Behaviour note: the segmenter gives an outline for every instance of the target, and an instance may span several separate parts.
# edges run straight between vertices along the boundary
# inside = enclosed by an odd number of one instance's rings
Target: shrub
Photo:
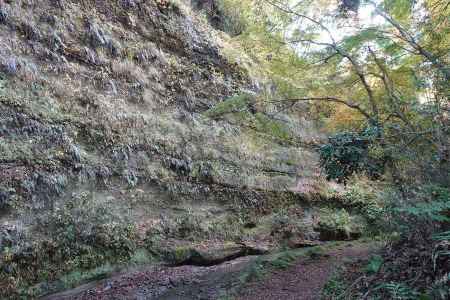
[[[320,233],[320,238],[323,240],[345,240],[358,238],[361,234],[361,226],[356,223],[353,217],[344,209],[336,210],[332,210],[328,208],[322,208],[320,212],[320,218],[317,229]]]
[[[408,300],[418,299],[420,294],[413,289],[407,285],[403,283],[399,283],[393,282],[391,283],[386,283],[379,286],[378,289],[385,292],[387,297],[389,297],[389,299]]]
[[[396,209],[396,211],[405,214],[410,217],[424,221],[450,222],[450,190],[449,188],[436,185],[425,185],[419,190],[415,192],[415,203],[411,203],[405,207]]]
[[[356,210],[359,213],[364,216],[369,223],[373,224],[380,220],[380,219],[385,212],[384,208],[382,204],[381,198],[376,191],[371,185],[374,185],[371,182],[358,179],[359,180],[352,180],[348,187],[345,191],[342,197],[342,201],[346,206]]]
[[[328,299],[338,300],[343,299],[343,296],[348,288],[347,283],[343,277],[343,274],[340,273],[344,271],[345,270],[339,270],[334,272],[330,277],[325,285],[322,290],[321,295],[323,300]]]
[[[366,267],[365,270],[367,273],[372,274],[379,272],[380,269],[384,261],[383,259],[384,258],[379,255],[374,255],[370,258],[369,262]]]
[[[335,179],[341,182],[345,181],[353,174],[365,171],[370,177],[375,178],[379,177],[384,171],[384,164],[382,159],[370,157],[370,148],[373,144],[375,139],[378,134],[378,128],[369,128],[359,133],[349,132],[342,132],[330,137],[328,143],[321,146],[319,150],[321,166],[325,169],[328,179]]]
[[[371,262],[366,271],[375,271],[383,259],[381,268],[369,285],[369,288],[373,291],[372,295],[381,299],[448,299],[448,288],[450,281],[449,273],[450,267],[449,261],[450,237],[448,226],[450,206],[449,189],[445,187],[434,185],[424,185],[415,187],[408,186],[405,192],[408,198],[400,198],[397,190],[390,190],[388,195],[390,203],[384,208],[391,226],[386,232],[396,232],[395,237],[383,253],[381,258]],[[432,234],[440,231],[445,231],[438,234]]]

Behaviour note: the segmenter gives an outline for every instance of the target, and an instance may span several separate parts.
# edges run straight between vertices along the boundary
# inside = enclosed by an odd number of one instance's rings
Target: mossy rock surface
[[[359,239],[362,235],[362,232],[356,229],[355,229],[348,231],[347,231],[343,229],[334,228],[336,229],[320,228],[318,230],[320,233],[319,239],[322,241],[344,241],[355,240]]]
[[[231,243],[226,243],[208,246],[209,245],[197,245],[176,247],[168,251],[166,258],[170,264],[177,265],[210,266],[215,265],[244,256],[251,255],[259,255],[268,253],[269,249],[263,246],[256,244],[240,244],[229,242]]]
[[[0,241],[13,233],[1,231],[12,226],[15,236],[7,247],[0,247],[0,257],[7,257],[14,248],[18,264],[14,266],[14,281],[9,269],[0,267],[0,298],[32,292],[27,288],[45,280],[56,280],[62,276],[108,263],[121,263],[132,255],[135,247],[141,245],[148,229],[161,227],[170,231],[156,234],[153,242],[145,248],[158,258],[166,255],[176,264],[188,262],[203,265],[213,264],[238,256],[262,252],[237,244],[204,249],[188,244],[202,240],[228,241],[243,237],[240,212],[247,209],[261,213],[286,203],[302,203],[304,196],[295,189],[299,177],[315,180],[314,170],[318,165],[318,155],[305,142],[300,145],[285,142],[295,136],[306,140],[317,132],[312,122],[291,119],[283,113],[278,121],[268,118],[269,108],[261,106],[253,80],[242,67],[228,60],[221,52],[222,44],[219,38],[212,39],[210,29],[181,5],[179,10],[159,7],[155,1],[90,1],[88,5],[78,5],[71,0],[55,7],[55,1],[43,0],[37,5],[24,5],[19,1],[6,1],[0,10],[8,12],[8,26],[0,26],[0,36],[8,39],[9,47],[0,50],[1,62],[12,62],[18,69],[7,73],[0,69]],[[86,197],[94,204],[108,203],[106,210],[114,222],[105,222],[105,213],[95,207],[85,212],[86,205],[78,199]],[[186,218],[169,207],[193,202],[198,204]],[[168,238],[185,239],[179,250],[159,242]],[[200,212],[199,205],[217,205],[222,212]],[[31,265],[28,244],[33,245],[33,255],[46,254]],[[54,215],[68,221],[55,224]],[[141,263],[146,261],[146,255],[134,257]]]
[[[320,234],[319,239],[323,241],[356,240],[362,236],[362,233],[366,225],[365,224],[364,218],[358,215],[351,214],[343,208],[339,209],[321,208],[319,215],[319,222],[316,224],[315,229]]]

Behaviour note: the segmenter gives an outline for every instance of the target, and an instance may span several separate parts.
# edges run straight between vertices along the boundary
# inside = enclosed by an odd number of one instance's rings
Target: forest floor
[[[137,270],[114,275],[110,278],[84,285],[75,289],[43,298],[47,300],[67,300],[134,299],[138,300],[149,299],[179,300],[210,299],[235,299],[239,300],[280,299],[286,300],[293,299],[299,300],[320,299],[322,289],[338,266],[347,262],[367,259],[373,249],[372,245],[357,242],[339,243],[315,255],[307,255],[301,256],[287,268],[281,269],[271,268],[261,279],[248,282],[244,275],[259,258],[255,256],[242,257],[218,265],[206,267],[192,266],[180,266],[176,267],[160,266],[143,267]]]
[[[273,271],[266,279],[249,284],[236,300],[258,300],[262,299],[281,300],[316,300],[321,298],[321,293],[323,288],[328,281],[334,270],[345,262],[363,260],[368,258],[372,250],[368,245],[360,244],[348,244],[329,251],[324,255],[299,259],[294,265],[286,269]]]

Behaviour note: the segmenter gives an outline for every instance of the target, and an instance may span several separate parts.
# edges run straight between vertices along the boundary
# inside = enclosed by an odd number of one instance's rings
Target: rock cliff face
[[[94,228],[85,225],[99,219],[94,215],[84,223],[80,221],[94,211],[111,217],[114,221],[101,219],[99,226],[120,223],[124,216],[137,231],[135,240],[147,241],[158,234],[148,234],[155,228],[167,235],[172,228],[165,223],[177,222],[176,235],[193,239],[191,233],[196,227],[201,234],[216,238],[213,227],[220,226],[235,230],[228,238],[241,235],[242,231],[232,226],[253,227],[255,214],[265,215],[268,209],[282,203],[295,203],[321,195],[323,187],[317,176],[317,157],[310,145],[314,130],[309,122],[281,114],[275,120],[268,117],[271,107],[258,107],[258,96],[266,88],[250,78],[246,69],[227,59],[220,35],[191,11],[188,5],[173,1],[118,0],[114,1],[26,0],[0,2],[0,235],[0,250],[8,284],[16,286],[57,278],[59,273],[87,267],[79,259],[89,254],[91,261],[100,262],[104,259],[92,254],[101,251]],[[35,248],[59,252],[36,263],[42,271],[25,277],[21,272],[37,254]],[[58,242],[67,238],[71,251],[60,253]],[[102,239],[102,245],[116,255],[115,240],[106,242]],[[57,257],[67,257],[71,264],[60,267]],[[78,243],[91,247],[88,254],[77,248]],[[50,245],[31,244],[37,237]],[[244,211],[250,213],[236,219]],[[68,229],[57,231],[55,226]],[[194,218],[183,219],[186,214]],[[58,265],[59,269],[47,266]]]
[[[3,201],[5,205],[16,196],[32,206],[51,206],[51,197],[60,195],[78,183],[106,183],[112,179],[119,179],[132,187],[146,183],[154,183],[168,189],[183,186],[185,191],[171,191],[196,194],[212,184],[225,189],[250,191],[255,190],[279,191],[295,187],[297,177],[313,177],[316,158],[312,151],[289,141],[281,142],[270,126],[256,128],[241,126],[227,120],[213,120],[204,113],[234,95],[249,92],[258,92],[247,76],[245,70],[229,62],[221,53],[220,42],[210,37],[215,32],[191,16],[185,15],[177,5],[162,1],[21,1],[3,4],[1,10],[7,16],[0,27],[2,46],[0,56],[2,68],[1,95],[1,150]],[[307,141],[295,131],[303,125],[285,119],[286,132],[299,140]],[[261,119],[261,126],[270,121]]]

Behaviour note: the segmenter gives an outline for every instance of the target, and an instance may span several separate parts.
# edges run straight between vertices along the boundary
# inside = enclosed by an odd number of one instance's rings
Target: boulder
[[[244,247],[241,245],[230,243],[229,244],[217,245],[209,247],[207,246],[185,246],[177,247],[169,251],[166,257],[170,264],[179,265],[185,265],[208,266],[215,265],[242,256],[244,252]]]
[[[168,251],[166,258],[170,264],[177,265],[212,266],[244,256],[251,255],[261,255],[269,252],[269,246],[255,242],[246,242],[241,244],[231,243],[227,243],[210,246],[206,245],[180,246]]]
[[[244,247],[247,256],[248,255],[262,255],[266,254],[270,252],[271,246],[270,244],[262,241],[245,241],[240,244]]]
[[[300,238],[292,238],[287,241],[287,246],[292,249],[296,249],[300,248],[311,247],[317,246],[321,244],[321,242],[317,241],[308,240]]]
[[[243,246],[235,244],[227,244],[222,246],[218,247],[203,249],[192,249],[191,254],[190,260],[188,262],[193,265],[206,266],[214,265],[240,257],[245,255],[245,249]]]

